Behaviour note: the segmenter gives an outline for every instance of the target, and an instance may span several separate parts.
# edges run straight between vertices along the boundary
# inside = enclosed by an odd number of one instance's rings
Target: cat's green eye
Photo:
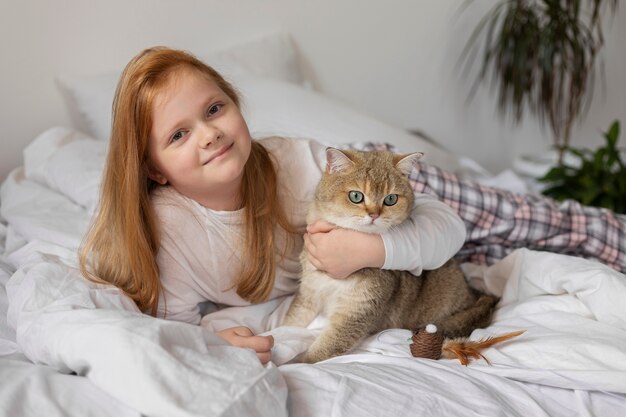
[[[362,202],[363,202],[364,198],[363,193],[358,191],[350,191],[348,194],[349,200],[353,203],[358,204]]]
[[[388,206],[392,206],[396,204],[398,199],[398,195],[396,194],[390,194],[386,196],[384,200],[384,205]]]

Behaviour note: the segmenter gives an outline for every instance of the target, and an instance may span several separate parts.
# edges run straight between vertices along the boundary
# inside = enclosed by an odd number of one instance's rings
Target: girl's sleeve
[[[415,275],[420,275],[423,269],[430,270],[440,267],[459,251],[465,240],[466,230],[463,222],[452,208],[431,196],[424,194],[416,194],[413,209],[409,218],[400,225],[381,235],[385,249],[385,262],[382,269],[405,270]]]
[[[201,318],[200,303],[206,301],[195,286],[193,282],[194,271],[185,264],[189,251],[185,250],[187,241],[180,239],[175,240],[167,237],[161,239],[161,247],[157,258],[161,277],[161,290],[158,307],[157,317],[199,325]]]
[[[159,223],[160,244],[157,256],[161,287],[157,312],[157,317],[194,324],[200,324],[201,314],[200,304],[210,300],[198,283],[203,280],[210,281],[215,279],[210,268],[203,269],[203,262],[214,250],[207,238],[199,221],[195,217],[193,212],[186,208],[182,200],[164,200],[168,203],[155,204],[155,210]]]

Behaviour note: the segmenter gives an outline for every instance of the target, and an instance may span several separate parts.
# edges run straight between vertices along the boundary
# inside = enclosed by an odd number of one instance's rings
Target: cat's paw
[[[313,321],[317,314],[317,312],[313,310],[305,309],[292,309],[287,312],[281,323],[281,326],[289,326],[305,328]]]
[[[313,364],[321,361],[327,359],[321,355],[313,354],[307,351],[307,352],[303,354],[300,358],[300,362],[303,363],[309,364]]]
[[[305,328],[310,324],[306,320],[300,319],[296,317],[287,317],[282,321],[281,326],[289,326]]]
[[[318,349],[310,349],[301,356],[300,361],[303,363],[313,364],[319,362],[329,359],[338,355],[336,354],[331,354],[327,352],[322,351]]]

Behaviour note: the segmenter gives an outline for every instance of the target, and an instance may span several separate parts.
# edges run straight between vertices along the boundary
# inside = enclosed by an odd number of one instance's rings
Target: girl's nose
[[[223,134],[219,128],[205,124],[204,124],[200,133],[200,137],[199,142],[200,147],[205,148],[211,144],[221,139]]]

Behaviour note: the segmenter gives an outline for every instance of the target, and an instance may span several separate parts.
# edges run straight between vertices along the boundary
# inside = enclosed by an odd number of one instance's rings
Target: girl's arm
[[[433,197],[425,194],[416,194],[414,206],[410,217],[403,224],[381,235],[385,248],[386,257],[382,269],[406,270],[416,275],[421,274],[422,269],[431,270],[440,267],[459,251],[465,241],[466,229],[462,220],[452,208]]]
[[[309,261],[318,269],[324,271],[334,278],[342,279],[347,277],[357,270],[367,267],[381,268],[385,262],[385,249],[382,237],[378,234],[370,234],[339,228],[333,224],[320,220],[307,227],[307,232],[304,236],[304,243]]]
[[[460,249],[465,240],[466,230],[463,222],[452,208],[430,196],[423,194],[417,194],[412,212],[409,218],[400,225],[381,235],[363,233],[339,228],[324,222],[318,222],[308,227],[305,243],[311,261],[316,268],[323,270],[335,278],[345,278],[358,269],[370,267],[408,271],[415,275],[420,275],[423,269],[434,269],[442,265]]]
[[[201,318],[209,305],[217,309],[216,303],[228,304],[236,300],[234,291],[224,291],[232,281],[232,274],[228,276],[230,262],[224,262],[229,252],[229,247],[218,244],[224,240],[208,238],[218,234],[214,230],[208,231],[202,227],[206,220],[200,213],[193,210],[194,205],[174,192],[162,190],[155,198],[161,201],[154,206],[158,216],[160,228],[160,246],[157,259],[161,280],[161,291],[157,314],[158,317],[197,325],[201,325]],[[215,332],[219,336],[233,346],[252,349],[262,363],[267,363],[271,358],[271,350],[273,343],[271,336],[256,336],[249,328],[241,326],[229,328]]]

